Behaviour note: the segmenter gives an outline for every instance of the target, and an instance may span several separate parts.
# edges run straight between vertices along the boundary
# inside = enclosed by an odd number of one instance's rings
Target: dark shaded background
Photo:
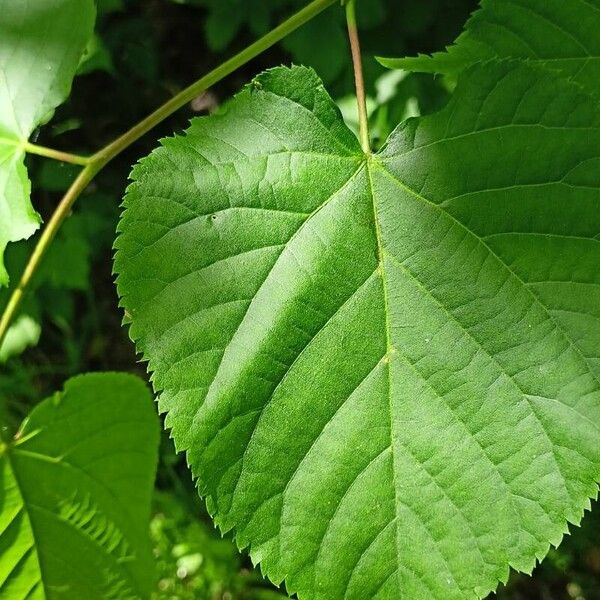
[[[185,129],[191,116],[213,110],[262,69],[292,62],[313,65],[336,99],[346,98],[344,105],[352,106],[353,85],[342,10],[334,6],[298,32],[233,75],[177,113],[111,163],[84,194],[57,238],[22,309],[42,325],[42,336],[38,344],[0,367],[0,413],[14,429],[35,403],[60,387],[69,376],[86,371],[115,370],[145,373],[123,328],[111,271],[111,255],[120,203],[132,164],[155,148],[157,139]],[[302,0],[99,0],[97,35],[75,82],[71,98],[39,133],[37,143],[84,154],[91,154],[153,110],[157,106],[306,3]],[[248,558],[239,555],[230,539],[220,540],[196,494],[183,458],[176,455],[166,433],[162,443],[151,532],[160,573],[157,598],[222,600],[279,598],[279,594],[252,569]],[[358,4],[367,83],[370,95],[376,96],[376,82],[386,72],[372,59],[373,55],[404,55],[440,50],[456,37],[476,4],[476,0],[360,0]],[[515,575],[497,598],[531,600],[600,600],[600,509],[596,509],[570,537],[530,577]],[[444,104],[448,94],[446,81],[422,75],[411,75],[391,86],[392,90],[372,115],[372,128],[382,141],[399,120],[410,114],[431,112]],[[79,169],[30,156],[29,163],[36,207],[46,220]],[[34,240],[9,246],[6,257],[13,286],[26,262]],[[0,308],[6,303],[7,290],[0,290]]]

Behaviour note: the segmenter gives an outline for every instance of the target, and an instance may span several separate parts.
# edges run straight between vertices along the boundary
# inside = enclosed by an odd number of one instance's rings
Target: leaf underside
[[[0,0],[0,285],[6,285],[8,278],[2,259],[3,252],[8,243],[27,238],[37,230],[40,220],[30,202],[30,184],[24,163],[24,152],[22,147],[36,127],[46,122],[56,107],[67,97],[82,54],[93,31],[95,15],[95,4],[93,0],[40,0],[30,1]]]
[[[120,600],[149,597],[153,582],[153,564],[147,530],[151,496],[157,460],[158,422],[148,391],[138,378],[122,374],[91,374],[68,380],[64,391],[37,405],[15,439],[0,454],[0,597],[9,599]]]

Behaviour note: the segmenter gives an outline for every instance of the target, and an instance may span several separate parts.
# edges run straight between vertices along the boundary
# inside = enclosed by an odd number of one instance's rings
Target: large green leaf
[[[421,55],[417,57],[379,60],[386,66],[424,72],[456,74],[473,63],[492,58],[514,58],[527,59],[559,70],[596,94],[600,85],[600,0],[481,0],[481,10],[474,13],[467,24],[465,31],[446,52],[437,52],[433,56]]]
[[[64,390],[43,402],[33,410],[14,440],[0,446],[0,597],[10,599],[118,600],[149,597],[153,582],[153,563],[148,536],[150,500],[156,468],[159,428],[153,404],[145,385],[137,378],[122,374],[89,374],[69,380]]]
[[[536,67],[497,62],[473,68],[461,78],[451,103],[440,113],[402,123],[379,154],[365,157],[314,73],[304,68],[276,69],[262,74],[219,115],[195,120],[185,136],[168,139],[134,169],[117,242],[118,287],[134,339],[145,356],[177,447],[184,451],[217,523],[225,532],[235,528],[236,538],[269,577],[304,599],[467,599],[484,596],[507,578],[509,566],[529,572],[589,506],[600,475],[600,110],[578,87]]]
[[[30,203],[30,184],[24,164],[24,144],[37,126],[47,121],[56,107],[68,96],[72,80],[92,32],[95,18],[95,5],[93,0],[0,0],[0,285],[6,285],[8,277],[1,258],[7,243],[30,237],[38,227],[40,219]]]

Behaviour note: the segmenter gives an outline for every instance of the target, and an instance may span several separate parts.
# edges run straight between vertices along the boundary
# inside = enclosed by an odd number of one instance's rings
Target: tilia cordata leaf
[[[93,373],[69,379],[64,389],[35,407],[14,438],[0,442],[0,598],[10,600],[139,600],[149,598],[154,585],[154,568],[148,532],[151,496],[156,470],[159,436],[158,420],[148,390],[141,380],[130,375],[111,373]]]
[[[235,535],[267,576],[304,600],[459,600],[485,597],[514,568],[528,573],[590,505],[600,474],[600,110],[580,87],[538,67],[508,62],[477,65],[461,75],[451,103],[439,113],[401,123],[378,155],[364,155],[315,73],[303,67],[279,68],[264,73],[217,115],[194,120],[185,135],[168,139],[134,169],[117,242],[118,287],[137,346],[149,363],[160,404],[179,450],[183,449],[218,527]]]
[[[8,284],[8,276],[2,260],[4,250],[9,242],[19,241],[32,235],[39,226],[40,219],[30,203],[30,184],[24,162],[24,146],[35,128],[49,119],[54,109],[68,96],[72,81],[85,48],[93,32],[95,16],[95,0],[0,0],[0,286]]]

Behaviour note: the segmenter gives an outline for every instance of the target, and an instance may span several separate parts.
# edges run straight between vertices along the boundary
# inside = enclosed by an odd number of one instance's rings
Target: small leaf
[[[2,255],[7,244],[31,236],[39,226],[40,219],[30,203],[30,184],[24,164],[23,146],[35,128],[49,119],[54,109],[68,96],[73,78],[84,50],[93,31],[95,8],[93,0],[37,0],[33,2],[0,0],[0,286],[8,283],[8,275],[3,265]]]
[[[378,59],[384,66],[408,70],[455,75],[473,63],[495,58],[512,58],[527,59],[558,70],[592,92],[597,94],[600,80],[600,0],[579,0],[575,1],[555,0],[482,0],[480,9],[472,15],[463,34],[444,52],[414,57],[393,59],[385,58]]]
[[[29,315],[21,314],[8,330],[5,338],[0,346],[0,364],[5,362],[10,358],[21,354],[29,347],[36,346],[39,340],[41,332],[41,327],[39,323]]]
[[[14,440],[3,446],[0,452],[0,594],[2,598],[97,599],[148,598],[153,584],[153,563],[148,536],[150,501],[156,467],[159,429],[152,401],[144,384],[137,378],[122,374],[88,374],[67,381],[64,391],[44,401],[33,410]]]

